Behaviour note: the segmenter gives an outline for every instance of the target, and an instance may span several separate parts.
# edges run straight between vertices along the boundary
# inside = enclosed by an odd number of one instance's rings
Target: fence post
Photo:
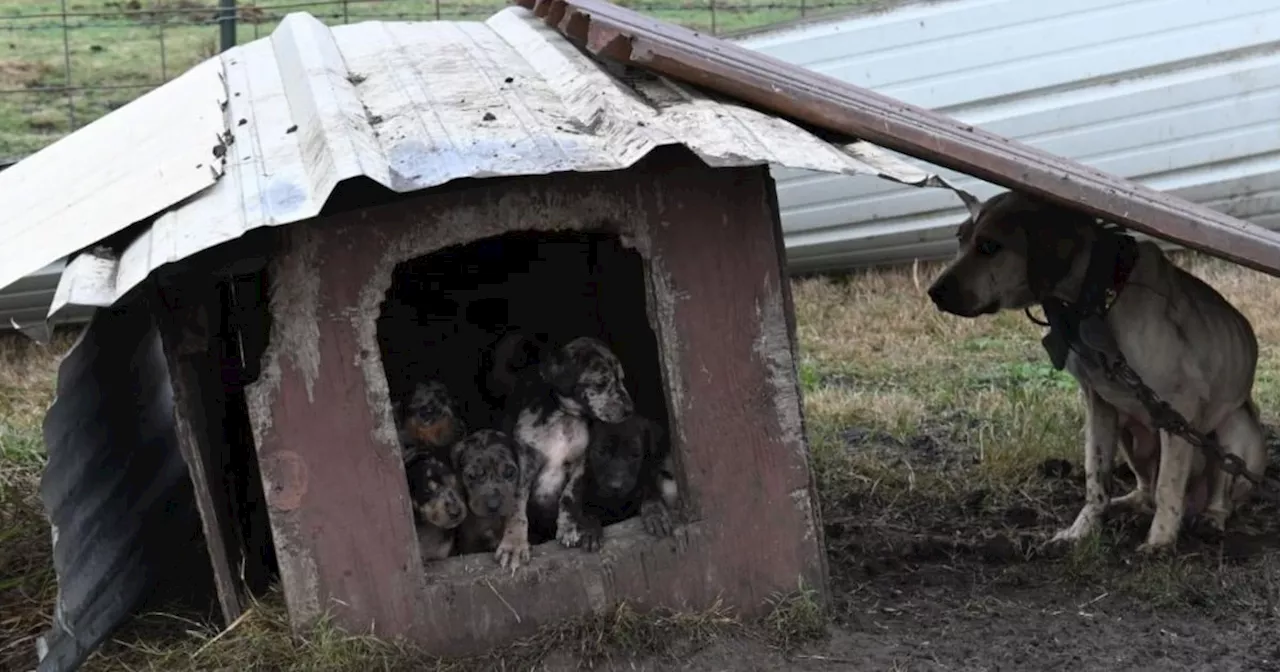
[[[236,19],[237,15],[236,0],[219,0],[219,7],[218,20],[220,28],[220,52],[225,51],[235,46],[237,41],[236,32]]]

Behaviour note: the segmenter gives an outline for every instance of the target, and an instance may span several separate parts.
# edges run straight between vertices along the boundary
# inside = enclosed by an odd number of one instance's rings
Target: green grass
[[[75,128],[83,126],[218,52],[218,27],[214,22],[216,0],[73,0],[67,3],[70,14],[65,33],[58,0],[3,0],[0,11],[0,158],[17,158],[39,150]],[[368,0],[306,2],[299,0],[241,0],[238,39],[241,44],[270,34],[285,13],[308,11],[330,25],[373,19],[394,20],[483,19],[510,3],[500,0]],[[625,0],[619,3],[660,18],[708,32],[729,33],[800,18],[803,5],[806,17],[880,3],[884,0],[714,0]],[[82,89],[67,95],[66,86]]]

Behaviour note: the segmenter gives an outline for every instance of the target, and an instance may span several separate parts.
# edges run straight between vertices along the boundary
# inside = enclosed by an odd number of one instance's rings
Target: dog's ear
[[[971,219],[976,221],[982,206],[982,201],[968,192],[961,189],[954,189],[954,191],[963,203],[968,211]]]
[[[566,397],[572,396],[578,373],[575,366],[569,357],[562,351],[554,351],[541,358],[539,366],[541,377],[560,395]]]
[[[451,465],[455,471],[461,473],[462,469],[461,460],[470,442],[469,437],[465,436],[451,444],[449,449],[449,453]]]
[[[1076,225],[1079,216],[1072,212],[1050,207],[1029,215],[1032,220],[1024,229],[1027,237],[1027,281],[1034,295],[1039,298],[1049,295],[1059,283],[1063,281],[1071,271],[1074,261],[1083,250],[1084,242]]]

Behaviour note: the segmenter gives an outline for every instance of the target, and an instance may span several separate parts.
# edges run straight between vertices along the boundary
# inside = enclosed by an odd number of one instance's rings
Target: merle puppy
[[[539,531],[546,535],[554,525],[554,535],[565,547],[576,547],[582,543],[582,532],[577,521],[570,514],[573,507],[560,505],[566,492],[571,499],[585,473],[585,455],[589,439],[589,420],[611,423],[622,422],[633,414],[634,404],[624,384],[624,371],[616,355],[601,341],[588,337],[580,337],[543,355],[537,366],[526,369],[519,378],[515,390],[508,399],[506,425],[511,435],[535,457],[531,490],[522,494]],[[512,539],[511,553],[518,560],[528,557],[529,532],[527,523],[523,533]]]
[[[440,457],[438,449],[422,444],[409,444],[405,451],[405,469],[421,554],[424,562],[446,558],[452,553],[457,529],[467,517],[467,509],[458,477],[448,462]]]
[[[598,550],[602,542],[603,527],[632,517],[639,513],[645,530],[656,537],[669,536],[672,532],[671,515],[677,504],[677,485],[673,474],[670,451],[662,427],[648,418],[634,414],[620,423],[591,422],[585,474],[573,492],[567,491],[561,503],[577,521],[582,534],[582,548],[591,551]]]
[[[504,432],[490,429],[476,431],[454,444],[451,451],[453,465],[462,480],[470,513],[459,528],[458,549],[461,554],[496,551],[495,557],[501,566],[515,568],[530,558],[527,537],[528,524],[526,507],[536,456]]]
[[[455,400],[444,384],[436,380],[427,380],[416,384],[412,395],[396,408],[396,425],[402,445],[417,445],[443,449],[448,448],[465,434],[466,428]]]

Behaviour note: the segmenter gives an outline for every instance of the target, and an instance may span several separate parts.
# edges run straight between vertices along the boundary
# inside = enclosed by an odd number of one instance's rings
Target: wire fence
[[[483,19],[507,5],[506,0],[313,0],[96,0],[3,0],[0,4],[0,142],[0,162],[28,155],[150,90],[200,62],[232,46],[269,35],[282,18],[291,12],[308,12],[329,25],[371,20],[434,20]],[[635,10],[714,34],[726,34],[849,9],[879,0],[614,0]]]

